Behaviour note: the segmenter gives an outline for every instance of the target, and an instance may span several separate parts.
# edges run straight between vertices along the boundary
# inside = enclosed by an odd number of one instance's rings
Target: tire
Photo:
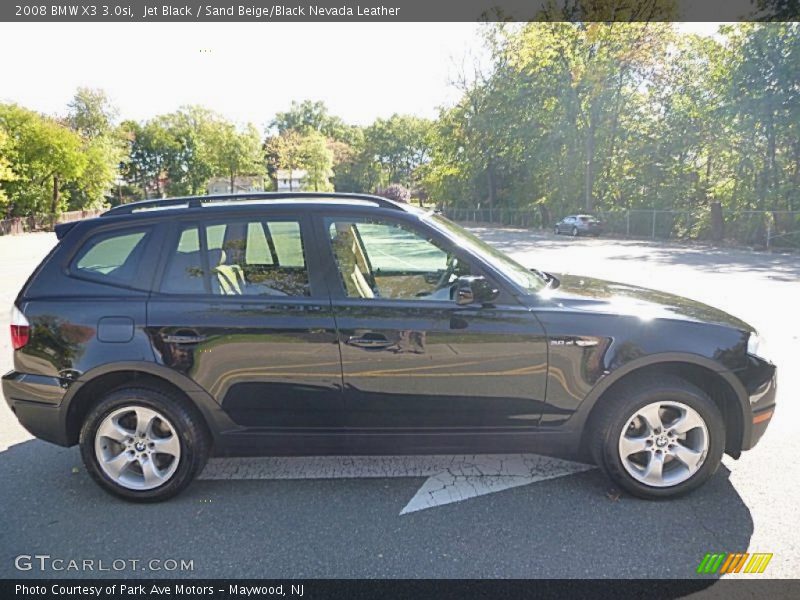
[[[578,237],[579,235],[579,231],[576,226],[575,228],[574,225],[571,231],[571,235],[574,237]]]
[[[613,394],[590,423],[591,451],[595,462],[617,486],[635,496],[648,499],[658,499],[678,496],[696,489],[709,479],[718,469],[725,446],[725,433],[723,416],[712,399],[699,388],[677,376],[663,375],[651,379],[637,378],[621,385]],[[655,430],[648,421],[653,421],[656,426]]]
[[[554,233],[555,235],[559,235],[560,233],[559,227],[557,226],[555,226],[554,229]]]
[[[84,421],[80,434],[80,448],[83,461],[90,475],[107,492],[129,501],[154,502],[166,500],[180,493],[204,467],[210,451],[210,440],[201,415],[194,407],[184,400],[154,389],[144,388],[121,388],[107,394],[91,409]]]

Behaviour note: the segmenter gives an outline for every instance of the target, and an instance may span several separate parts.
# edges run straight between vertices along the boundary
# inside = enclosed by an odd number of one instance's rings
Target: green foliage
[[[11,150],[11,141],[7,133],[4,129],[0,128],[0,209],[4,213],[8,203],[8,196],[5,191],[3,185],[14,181],[17,177],[13,169],[10,158]]]
[[[327,108],[323,102],[317,101],[305,100],[301,102],[292,101],[289,111],[277,113],[271,124],[280,134],[291,131],[304,135],[313,132],[317,132],[330,139],[351,144],[358,128],[344,123],[341,118],[330,115]]]
[[[111,189],[117,180],[120,161],[123,159],[125,149],[124,140],[119,136],[114,124],[117,111],[103,91],[86,88],[79,88],[69,105],[66,123],[82,139],[82,152],[86,160],[86,168],[78,179],[67,184],[70,209],[94,209],[102,207],[106,202]]]
[[[264,173],[264,157],[259,133],[253,125],[249,124],[240,130],[230,122],[217,121],[211,126],[209,132],[209,145],[214,166],[215,174],[229,176],[231,183],[231,191],[233,191],[236,176],[245,174],[254,175]]]
[[[113,130],[113,123],[117,115],[117,110],[103,90],[80,87],[71,101],[68,105],[68,112],[67,121],[70,127],[84,137],[91,139],[111,134]]]
[[[121,174],[127,182],[138,189],[141,197],[169,195],[188,195],[205,193],[208,181],[213,176],[223,176],[234,180],[237,175],[258,175],[264,171],[264,156],[258,131],[250,124],[240,129],[219,115],[200,106],[186,106],[173,113],[158,116],[142,124],[130,121],[123,122],[120,127],[127,142],[127,156],[121,167]]]
[[[361,150],[366,160],[376,164],[379,174],[379,184],[399,183],[410,188],[415,184],[415,171],[428,160],[432,141],[433,124],[428,120],[412,116],[395,114],[388,119],[378,119],[364,131],[364,142]]]
[[[66,186],[70,184],[79,184],[88,164],[87,158],[82,151],[82,140],[79,135],[55,120],[15,105],[0,105],[0,130],[5,131],[6,145],[11,148],[6,157],[14,174],[13,180],[5,179],[4,188],[11,204],[9,212],[11,216],[34,214],[57,214],[66,208],[69,196]]]
[[[204,193],[209,179],[221,170],[215,162],[215,155],[213,149],[213,130],[217,123],[223,120],[220,116],[200,106],[186,106],[173,113],[165,115],[158,120],[159,126],[165,130],[170,141],[166,168],[167,184],[166,193],[174,196],[200,194]]]
[[[117,199],[204,193],[211,177],[224,176],[233,182],[238,175],[274,174],[278,169],[307,171],[305,189],[370,192],[395,184],[409,188],[414,197],[444,206],[489,209],[527,209],[535,212],[539,225],[549,226],[558,216],[577,211],[600,211],[612,221],[629,209],[680,210],[684,218],[660,218],[661,234],[697,237],[711,235],[711,216],[721,205],[729,235],[745,241],[763,240],[768,224],[773,234],[797,230],[789,211],[800,209],[800,23],[725,25],[714,38],[680,34],[673,24],[658,22],[609,23],[605,16],[610,9],[642,18],[636,2],[571,0],[547,3],[545,17],[585,15],[579,22],[493,23],[483,29],[490,58],[488,67],[475,68],[473,75],[454,74],[461,96],[453,106],[442,108],[435,122],[406,114],[380,118],[365,127],[347,125],[320,101],[295,102],[272,119],[266,140],[251,124],[241,128],[203,107],[191,106],[141,122],[126,121],[116,126],[116,111],[103,91],[80,88],[60,121],[13,105],[0,105],[0,208],[9,216],[100,206],[115,188]],[[650,16],[670,16],[675,0],[654,0],[645,8]],[[750,211],[772,211],[773,218],[753,217]]]
[[[717,38],[678,35],[673,25],[661,23],[530,23],[523,25],[492,25],[486,40],[492,55],[490,72],[463,86],[463,96],[455,107],[442,111],[435,127],[430,160],[418,169],[424,185],[436,203],[457,206],[540,209],[542,226],[564,213],[593,210],[609,214],[629,208],[685,210],[689,221],[669,224],[671,235],[707,235],[711,203],[720,202],[729,216],[748,210],[790,211],[800,209],[800,42],[800,25],[793,23],[725,26]],[[741,238],[734,225],[728,232]]]
[[[301,170],[304,166],[304,162],[302,149],[303,141],[303,135],[297,131],[292,129],[287,129],[278,135],[267,138],[264,144],[264,148],[266,159],[266,165],[268,174],[273,177],[278,170],[287,170],[290,174],[294,171]]]
[[[333,152],[328,146],[325,136],[318,132],[311,132],[302,139],[299,149],[305,169],[307,173],[303,183],[305,188],[312,191],[333,191],[333,186],[331,182],[333,161]]]

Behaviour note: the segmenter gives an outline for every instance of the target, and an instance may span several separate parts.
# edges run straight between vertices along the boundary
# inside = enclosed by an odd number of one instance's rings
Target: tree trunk
[[[711,203],[711,235],[713,241],[718,242],[722,240],[724,236],[724,220],[720,202],[716,201]]]
[[[588,213],[592,213],[594,210],[593,186],[594,182],[594,126],[590,123],[587,131],[586,142],[585,186],[585,208]]]
[[[542,228],[545,229],[550,227],[551,221],[550,212],[546,205],[540,203],[539,208],[542,224]]]
[[[496,199],[496,190],[495,167],[493,159],[490,159],[487,166],[488,201],[490,213],[490,221],[492,217]]]
[[[58,210],[60,198],[59,182],[58,175],[53,175],[53,183],[52,202],[51,213],[54,224],[58,214]]]
[[[232,195],[235,191],[235,172],[231,170],[230,175],[230,192]]]
[[[139,172],[136,174],[140,175],[140,180],[143,197],[146,201],[149,197],[147,182],[147,178],[144,172]]]

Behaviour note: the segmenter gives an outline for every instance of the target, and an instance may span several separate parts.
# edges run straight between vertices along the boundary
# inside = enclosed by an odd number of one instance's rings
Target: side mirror
[[[490,303],[499,296],[499,290],[492,285],[488,280],[481,276],[460,276],[456,283],[455,300],[458,305],[481,304]]]

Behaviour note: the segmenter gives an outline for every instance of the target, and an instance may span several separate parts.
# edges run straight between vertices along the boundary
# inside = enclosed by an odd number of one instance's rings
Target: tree
[[[228,176],[230,183],[230,190],[232,194],[235,190],[235,180],[238,175],[261,175],[264,171],[264,157],[259,133],[253,125],[249,124],[242,130],[237,129],[232,123],[224,122],[215,122],[210,132],[210,138],[215,174]]]
[[[278,169],[288,171],[291,192],[293,177],[293,172],[303,168],[304,161],[302,149],[303,136],[295,130],[290,129],[277,136],[272,136],[265,141],[264,148],[267,170],[271,177],[276,177]]]
[[[188,106],[159,118],[159,122],[173,141],[166,165],[167,185],[167,192],[172,195],[184,195],[203,194],[207,188],[208,181],[215,173],[214,131],[218,124],[224,121],[222,117],[200,106]]]
[[[428,160],[431,141],[430,140],[432,124],[429,120],[412,116],[395,114],[388,119],[378,119],[370,126],[365,129],[363,151],[380,167],[382,183],[398,182],[411,188],[415,182],[415,171]]]
[[[6,180],[5,186],[13,204],[12,213],[16,215],[47,214],[54,216],[65,209],[69,194],[65,186],[79,180],[87,167],[87,160],[82,150],[82,140],[77,134],[55,120],[13,104],[0,106],[0,127],[13,141],[13,170],[17,176],[11,181]]]
[[[157,118],[142,124],[131,121],[122,122],[121,127],[128,142],[128,158],[122,163],[121,171],[126,180],[139,186],[143,197],[148,198],[152,189],[157,197],[161,197],[165,193],[164,182],[168,171],[175,157],[180,151],[180,143],[169,133],[161,119]]]
[[[335,141],[329,142],[334,154],[334,186],[336,191],[360,193],[370,192],[380,185],[382,177],[381,168],[374,158],[365,146],[364,128],[357,128],[350,144]]]
[[[653,70],[663,62],[672,32],[672,25],[656,23],[577,23],[530,23],[518,33],[510,35],[501,51],[504,61],[512,71],[528,78],[544,95],[537,103],[547,98],[552,99],[549,109],[554,112],[545,119],[557,126],[566,146],[566,164],[583,174],[583,209],[592,212],[598,200],[598,192],[607,193],[607,189],[598,190],[598,179],[608,168],[619,148],[622,121],[640,98],[642,90]],[[551,84],[548,91],[540,85],[546,81]]]
[[[117,111],[103,91],[79,87],[73,99],[69,104],[66,124],[81,137],[87,165],[83,175],[77,180],[68,184],[71,209],[96,208],[104,204],[109,193],[116,180],[125,148],[123,139],[113,125]]]
[[[105,135],[110,135],[113,130],[113,122],[119,113],[103,90],[79,87],[75,95],[68,105],[67,121],[70,127],[84,137],[90,139]]]
[[[9,198],[3,186],[4,182],[9,183],[17,179],[17,177],[12,167],[9,157],[12,151],[11,141],[7,133],[4,129],[0,128],[0,208],[5,213],[7,209]]]
[[[303,182],[306,188],[316,191],[333,191],[331,180],[333,173],[333,152],[328,146],[326,138],[318,132],[312,132],[302,138],[299,149],[306,175]]]
[[[277,113],[270,126],[276,129],[279,134],[294,131],[302,135],[313,132],[317,132],[330,139],[352,144],[355,128],[344,123],[341,118],[330,115],[324,102],[318,101],[305,100],[301,102],[293,101],[288,111]]]

